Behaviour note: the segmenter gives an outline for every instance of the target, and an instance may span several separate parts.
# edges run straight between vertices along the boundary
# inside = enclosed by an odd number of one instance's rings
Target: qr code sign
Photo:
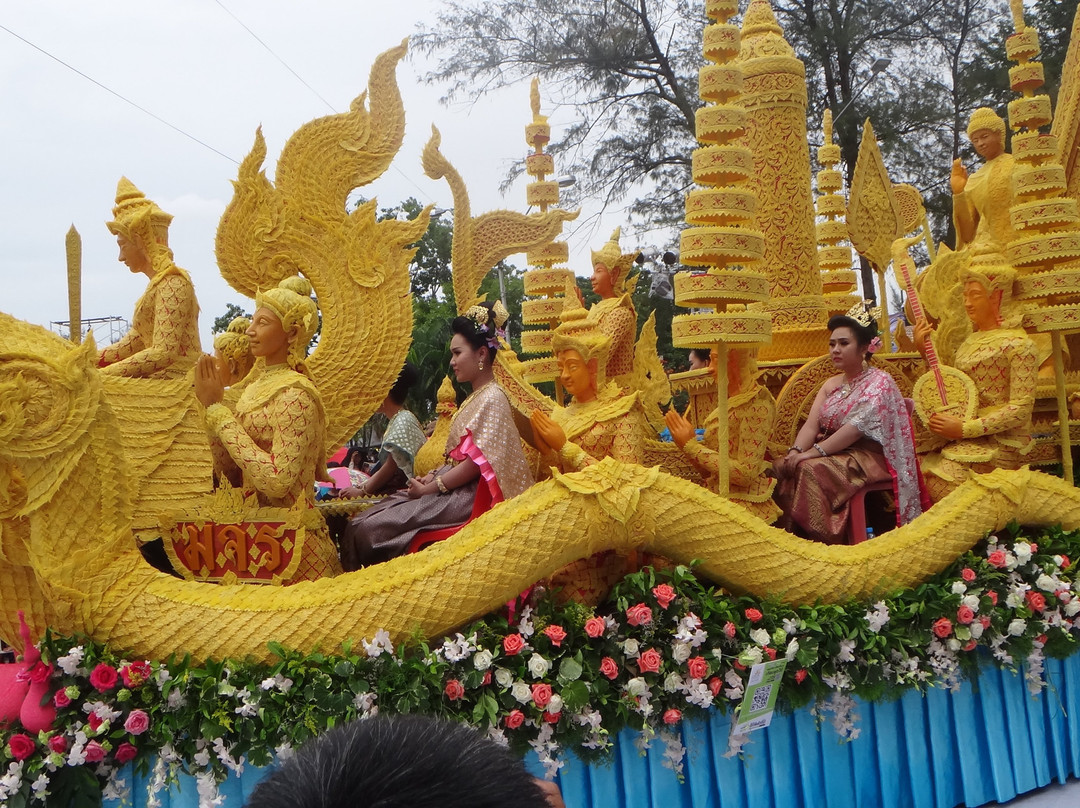
[[[759,688],[754,693],[750,705],[750,713],[757,712],[767,708],[772,691],[773,685],[770,684]]]

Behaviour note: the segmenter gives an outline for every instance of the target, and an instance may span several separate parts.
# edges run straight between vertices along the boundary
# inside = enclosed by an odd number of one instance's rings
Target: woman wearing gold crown
[[[929,503],[925,500],[915,453],[912,423],[903,397],[889,373],[867,364],[881,344],[874,314],[858,304],[846,314],[832,317],[828,324],[830,357],[839,374],[826,380],[815,399],[809,415],[787,454],[773,463],[778,480],[775,497],[782,514],[776,525],[814,540],[830,543],[845,542],[851,497],[864,485],[892,480],[896,501],[897,525],[905,524],[918,516]]]
[[[168,228],[172,217],[147,198],[126,178],[120,178],[112,220],[105,225],[117,239],[120,260],[134,273],[143,273],[150,279],[145,291],[136,304],[131,327],[122,340],[101,350],[98,364],[104,373],[128,377],[165,379],[182,377],[195,363],[199,356],[198,306],[190,276],[173,262],[173,254],[168,245]]]
[[[600,250],[592,252],[593,273],[591,279],[592,290],[602,298],[588,310],[588,317],[612,340],[605,370],[606,378],[624,387],[633,369],[637,316],[630,296],[636,283],[636,275],[631,278],[631,269],[638,252],[622,253],[619,244],[621,228],[617,228],[609,241]]]
[[[479,485],[486,486],[494,504],[522,493],[533,482],[507,397],[495,381],[493,365],[508,314],[500,302],[472,306],[465,314],[451,321],[450,366],[458,382],[469,385],[473,390],[454,414],[446,444],[447,464],[419,479],[411,479],[407,492],[392,495],[350,521],[341,540],[342,561],[346,571],[383,561],[404,553],[416,533],[461,525],[469,519]]]
[[[318,312],[309,281],[296,275],[283,281],[275,288],[256,294],[256,309],[247,333],[252,354],[266,364],[241,394],[233,411],[222,402],[225,393],[216,361],[211,356],[201,356],[195,371],[196,396],[206,408],[205,418],[218,473],[256,493],[261,505],[289,508],[303,503],[313,508],[315,475],[324,470],[325,416],[321,398],[304,365],[308,345],[318,325]],[[321,518],[316,521],[318,527],[306,530],[300,564],[289,583],[334,575],[341,571],[335,547]]]

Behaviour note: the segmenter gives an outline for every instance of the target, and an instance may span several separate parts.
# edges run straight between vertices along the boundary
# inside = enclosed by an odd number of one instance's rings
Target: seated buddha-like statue
[[[996,468],[1014,469],[1020,467],[1033,446],[1031,421],[1038,370],[1037,350],[1032,340],[1019,326],[1019,315],[1011,311],[1011,291],[1016,272],[1000,263],[991,266],[972,264],[960,273],[964,303],[973,331],[960,345],[951,364],[968,375],[977,390],[978,399],[974,417],[968,420],[942,411],[930,416],[928,426],[933,433],[948,442],[938,451],[926,454],[921,466],[930,495],[936,502],[974,473],[988,472]],[[924,320],[915,327],[915,343],[921,347],[933,330]]]
[[[201,349],[198,328],[198,306],[190,276],[173,262],[173,254],[168,245],[168,229],[172,217],[150,200],[126,178],[120,178],[112,220],[105,225],[118,241],[119,261],[127,265],[131,272],[144,274],[150,279],[147,288],[136,304],[131,327],[119,341],[101,350],[98,363],[103,373],[125,377],[167,379],[182,378],[195,364]]]
[[[638,253],[622,253],[619,244],[621,228],[617,228],[610,239],[600,250],[592,252],[593,273],[591,277],[592,290],[602,298],[589,309],[588,316],[612,342],[604,370],[607,379],[625,387],[633,370],[637,317],[631,298],[636,275],[631,279],[631,270]]]
[[[776,417],[776,402],[772,394],[758,382],[757,347],[729,349],[727,357],[728,391],[727,399],[729,496],[767,523],[775,521],[780,512],[772,498],[776,480],[764,474],[769,465],[765,459],[767,445]],[[721,457],[718,451],[719,418],[716,408],[704,420],[704,442],[697,441],[692,423],[672,408],[664,416],[673,440],[705,477],[707,486],[715,490]],[[710,359],[710,367],[716,372],[715,362]]]

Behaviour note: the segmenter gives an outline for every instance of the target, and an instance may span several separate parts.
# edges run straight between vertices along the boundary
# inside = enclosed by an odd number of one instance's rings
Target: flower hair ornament
[[[875,336],[868,345],[867,349],[867,353],[872,355],[876,353],[882,346],[882,341],[880,336]]]
[[[464,315],[473,322],[477,333],[486,336],[487,346],[493,349],[498,349],[498,339],[506,339],[505,325],[509,317],[509,313],[499,299],[490,308],[479,304],[471,306]]]

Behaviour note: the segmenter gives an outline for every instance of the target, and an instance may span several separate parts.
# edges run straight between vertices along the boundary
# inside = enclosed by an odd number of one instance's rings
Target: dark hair
[[[834,315],[828,320],[827,327],[830,333],[840,327],[846,327],[852,330],[858,346],[864,349],[878,334],[878,323],[872,318],[868,326],[864,326],[850,316],[844,315]],[[867,351],[865,358],[869,361],[871,354]]]
[[[406,360],[396,381],[389,391],[388,395],[395,404],[400,406],[404,404],[409,391],[419,378],[419,372],[415,366],[410,362]]]
[[[689,352],[691,356],[696,355],[698,360],[708,364],[710,360],[711,350],[710,348],[691,348]]]
[[[488,349],[488,360],[489,364],[493,363],[498,348],[489,344],[489,340],[494,341],[496,325],[494,319],[493,304],[487,303],[477,304],[487,310],[488,316],[485,324],[487,331],[481,331],[473,319],[463,315],[454,318],[451,324],[451,333],[461,335],[475,351],[484,346]]]
[[[546,808],[546,797],[518,757],[466,725],[419,715],[378,716],[341,725],[304,744],[293,757],[256,786],[247,803],[247,808],[354,808],[359,805],[374,808],[422,808]]]

